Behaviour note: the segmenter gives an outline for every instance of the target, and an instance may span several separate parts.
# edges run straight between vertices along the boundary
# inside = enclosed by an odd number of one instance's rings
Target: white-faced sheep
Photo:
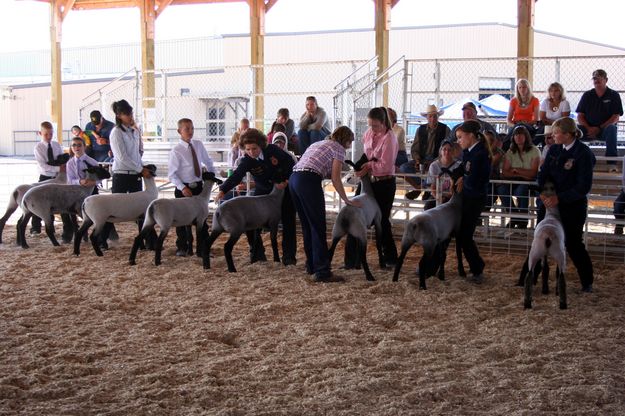
[[[23,184],[16,187],[10,195],[9,202],[5,214],[0,220],[0,245],[2,242],[2,233],[7,221],[20,205],[25,193],[32,188],[47,184],[67,184],[67,176],[64,168],[55,178],[31,184]],[[19,232],[18,235],[17,244],[22,244],[19,240]]]
[[[420,244],[423,248],[423,256],[419,263],[419,289],[426,289],[426,278],[437,273],[440,280],[445,280],[444,268],[446,257],[446,251],[452,236],[458,235],[462,216],[462,194],[456,191],[449,201],[419,214],[410,220],[406,226],[402,239],[401,250],[394,272],[393,281],[398,281],[399,274],[406,254],[413,244]],[[462,262],[460,246],[456,240],[456,250],[459,275],[466,276]]]
[[[559,308],[567,309],[566,286],[564,274],[566,270],[566,260],[565,233],[560,218],[559,208],[555,207],[546,208],[546,213],[544,219],[538,223],[534,231],[534,236],[527,260],[524,264],[519,280],[523,280],[524,290],[524,309],[532,309],[532,289],[537,280],[539,269],[538,265],[542,262],[542,294],[549,293],[548,284],[549,269],[547,260],[550,255],[557,264],[556,273],[557,279],[556,292],[559,296]],[[553,195],[555,191],[553,184],[549,182],[543,186],[542,195]]]
[[[134,241],[129,258],[129,265],[135,265],[137,252],[141,243],[154,229],[157,224],[161,229],[156,242],[155,253],[155,265],[160,266],[163,243],[171,227],[187,226],[196,224],[197,248],[199,253],[207,234],[207,226],[206,222],[209,212],[208,204],[212,188],[214,183],[219,184],[223,182],[216,178],[213,172],[204,172],[202,176],[203,180],[203,188],[201,193],[192,197],[172,199],[157,199],[151,202],[146,210],[144,222],[141,231]]]
[[[210,248],[214,242],[224,231],[231,235],[223,248],[229,272],[236,272],[232,256],[233,247],[243,233],[265,227],[269,228],[274,261],[280,262],[277,239],[278,226],[281,220],[281,207],[284,194],[284,184],[276,184],[270,194],[258,196],[242,196],[228,200],[219,205],[213,216],[211,233],[203,247],[203,265],[205,269],[210,269]]]
[[[23,214],[18,223],[18,231],[22,248],[29,248],[25,238],[25,230],[29,219],[34,215],[39,216],[45,223],[45,227],[46,233],[54,246],[60,246],[54,235],[54,226],[52,220],[52,215],[63,213],[81,215],[81,207],[85,198],[92,194],[95,185],[90,186],[59,184],[47,184],[28,190],[25,194],[20,205]],[[87,174],[86,178],[92,180],[97,181],[111,177],[108,170],[99,166],[94,166],[85,169]],[[75,217],[72,217],[74,221],[74,231],[76,228]]]
[[[380,267],[385,267],[382,251],[381,237],[382,233],[381,222],[381,211],[377,202],[374,197],[369,175],[361,176],[361,194],[352,199],[355,201],[360,201],[361,206],[346,205],[342,207],[338,214],[332,230],[332,242],[329,252],[329,261],[331,262],[337,245],[341,238],[346,235],[352,236],[357,241],[363,268],[367,281],[375,281],[375,279],[370,271],[366,257],[367,237],[367,231],[373,225],[375,229],[375,235]],[[345,162],[349,164],[357,171],[361,169],[363,164],[369,161],[364,153],[360,160],[355,163],[348,161]]]
[[[142,192],[92,195],[86,198],[82,206],[82,213],[83,223],[74,238],[74,254],[79,255],[82,236],[87,233],[90,226],[94,225],[90,238],[94,250],[97,256],[103,255],[99,242],[99,237],[107,222],[112,223],[135,221],[143,217],[149,204],[158,198],[158,189],[155,182],[156,165],[147,165],[142,172],[145,188]]]

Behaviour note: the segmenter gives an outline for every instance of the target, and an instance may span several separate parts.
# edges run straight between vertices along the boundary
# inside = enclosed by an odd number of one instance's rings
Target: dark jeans
[[[296,237],[296,210],[293,199],[291,195],[291,192],[287,186],[285,191],[281,209],[282,209],[282,248],[283,254],[282,261],[286,263],[296,263],[297,242]]]
[[[463,209],[460,232],[458,237],[458,241],[469,264],[471,273],[474,275],[482,274],[485,264],[479,253],[477,246],[473,238],[478,219],[486,203],[486,196],[476,197],[463,196]]]
[[[329,133],[324,130],[306,130],[300,129],[298,132],[298,141],[299,151],[302,156],[307,148],[312,144],[319,141],[323,140]]]
[[[528,210],[530,193],[528,184],[501,184],[497,186],[497,194],[501,200],[503,209],[508,212],[527,214]],[[513,224],[517,224],[527,227],[528,220],[524,218],[517,218],[511,217],[510,222]],[[512,197],[516,197],[516,202],[513,207],[513,201]]]
[[[625,220],[625,193],[622,189],[620,193],[614,202],[613,211],[613,212],[615,219],[620,220]]]
[[[608,126],[601,130],[598,137],[588,137],[586,128],[580,125],[578,126],[583,133],[582,141],[598,140],[606,142],[606,149],[605,156],[610,157],[614,157],[618,155],[617,148],[617,124],[613,124]],[[615,162],[610,162],[611,165]]]
[[[61,214],[63,226],[63,230],[62,235],[63,240],[68,240],[72,238],[74,230],[73,229],[72,220],[70,214],[65,214]],[[33,214],[31,221],[31,229],[36,231],[41,232],[41,218]],[[40,175],[38,182],[41,182],[47,180],[55,178],[53,177],[44,175]]]
[[[176,245],[177,249],[185,251],[189,255],[193,253],[193,239],[192,226],[186,226],[176,227],[176,236],[177,234]],[[201,182],[194,188],[190,188],[192,195],[199,195],[202,191],[203,187]],[[174,192],[175,198],[183,198],[185,197],[182,192],[176,188]],[[200,235],[195,237],[200,238]]]
[[[301,223],[306,259],[306,269],[309,274],[315,273],[318,277],[327,277],[330,273],[330,267],[327,243],[325,201],[321,176],[311,172],[294,172],[289,179],[289,189]]]

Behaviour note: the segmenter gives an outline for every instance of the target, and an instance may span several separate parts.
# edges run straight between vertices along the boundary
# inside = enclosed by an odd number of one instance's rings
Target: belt
[[[131,175],[139,175],[139,173],[135,171],[125,170],[118,170],[113,172],[114,174]]]
[[[190,188],[190,189],[194,189],[202,185],[202,181],[196,181],[198,182],[184,183],[182,184],[184,185]]]
[[[293,171],[296,172],[307,172],[316,174],[320,176],[322,176],[320,173],[315,170],[311,168],[300,168]]]
[[[384,176],[372,176],[371,178],[371,182],[376,182],[393,179],[394,177],[394,175],[388,175]]]

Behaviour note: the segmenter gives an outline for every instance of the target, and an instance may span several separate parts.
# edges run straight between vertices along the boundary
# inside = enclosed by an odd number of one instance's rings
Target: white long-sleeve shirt
[[[48,160],[48,156],[47,152],[48,148],[48,143],[42,140],[34,146],[34,155],[38,166],[39,174],[51,177],[56,177],[60,169],[60,166],[52,166],[47,164]],[[55,159],[64,152],[61,147],[57,141],[52,140],[50,143],[52,147],[54,158]]]
[[[142,171],[142,159],[143,147],[140,130],[135,127],[115,126],[112,130],[109,138],[114,158],[113,163],[113,173],[121,173],[125,174],[134,172],[138,174]]]
[[[169,156],[168,171],[168,179],[180,190],[184,189],[186,183],[198,182],[202,180],[201,176],[196,176],[194,170],[192,154],[188,143],[180,139],[178,144],[172,148]],[[196,153],[200,169],[204,166],[208,172],[216,173],[212,160],[201,141],[192,139],[190,143],[193,147]]]

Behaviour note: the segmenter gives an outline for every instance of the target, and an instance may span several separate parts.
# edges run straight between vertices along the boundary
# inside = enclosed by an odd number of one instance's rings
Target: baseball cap
[[[472,108],[473,110],[477,111],[477,109],[474,103],[472,102],[468,102],[464,104],[463,103],[462,109],[463,111],[468,108]]]
[[[96,124],[96,125],[100,123],[102,118],[101,112],[97,110],[95,110],[90,113],[90,119],[92,123]]]

